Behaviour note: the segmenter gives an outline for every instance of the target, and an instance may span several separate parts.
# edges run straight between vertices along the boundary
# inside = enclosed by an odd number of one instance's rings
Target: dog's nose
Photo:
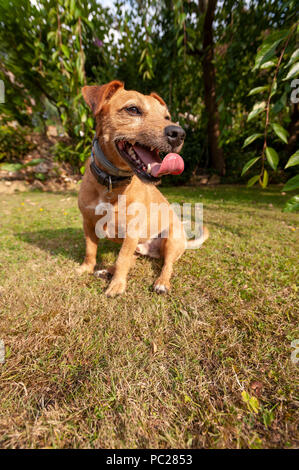
[[[186,134],[184,130],[181,127],[173,125],[172,125],[165,127],[165,134],[169,143],[172,147],[176,147],[180,145],[184,139]]]

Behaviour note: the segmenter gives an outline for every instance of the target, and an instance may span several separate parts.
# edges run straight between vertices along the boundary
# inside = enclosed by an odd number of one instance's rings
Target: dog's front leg
[[[127,237],[125,238],[123,243],[117,260],[115,266],[115,271],[113,277],[109,286],[105,293],[109,297],[113,297],[120,294],[124,293],[126,289],[127,280],[127,276],[128,272],[134,261],[134,253],[136,249],[139,239]]]
[[[163,294],[167,293],[170,289],[170,278],[172,274],[173,268],[173,263],[184,253],[185,247],[185,238],[175,238],[171,237],[163,240],[162,251],[164,259],[164,264],[161,273],[159,277],[156,281],[154,287],[155,292],[159,294]]]
[[[83,225],[84,230],[86,247],[85,256],[84,260],[81,266],[76,270],[80,274],[84,272],[92,273],[96,264],[96,259],[97,251],[99,240],[95,233],[95,227],[92,222],[88,220],[84,220]]]

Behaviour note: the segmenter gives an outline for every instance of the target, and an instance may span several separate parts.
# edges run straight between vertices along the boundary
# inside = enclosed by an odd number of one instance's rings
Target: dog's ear
[[[153,92],[149,94],[151,95],[149,96],[151,96],[160,102],[160,104],[161,104],[166,107],[167,107],[166,103],[164,101],[157,93]]]
[[[104,106],[118,89],[124,88],[124,84],[119,81],[115,80],[101,86],[84,86],[81,91],[84,99],[91,109],[94,115],[94,116],[98,114]]]

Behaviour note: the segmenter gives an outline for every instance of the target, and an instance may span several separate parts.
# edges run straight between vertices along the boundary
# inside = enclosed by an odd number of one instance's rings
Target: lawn
[[[84,273],[80,278],[74,270],[84,257],[84,242],[76,194],[31,192],[0,196],[1,211],[0,336],[6,347],[6,362],[0,366],[0,446],[6,448],[40,447],[143,448],[260,448],[295,447],[299,445],[296,418],[295,379],[299,367],[291,361],[292,341],[298,337],[298,288],[296,284],[298,257],[298,215],[281,212],[286,199],[279,188],[264,190],[220,186],[215,188],[167,188],[162,190],[171,202],[204,202],[204,223],[210,229],[210,238],[200,250],[188,250],[175,266],[171,295],[161,296],[153,293],[152,286],[160,270],[160,261],[140,257],[130,274],[127,292],[124,296],[111,299],[104,297],[107,282]],[[104,266],[116,259],[119,247],[104,240],[100,244],[98,263]]]

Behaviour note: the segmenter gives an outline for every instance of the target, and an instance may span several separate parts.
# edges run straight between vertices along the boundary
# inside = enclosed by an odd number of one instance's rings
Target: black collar
[[[104,154],[100,146],[96,137],[93,140],[91,155],[91,160],[90,167],[91,171],[99,184],[106,186],[109,192],[111,192],[113,187],[117,187],[124,186],[130,183],[133,175],[133,171],[128,171],[122,170],[114,166],[107,158]],[[97,166],[95,162],[95,158],[104,167],[107,172],[102,170]]]

